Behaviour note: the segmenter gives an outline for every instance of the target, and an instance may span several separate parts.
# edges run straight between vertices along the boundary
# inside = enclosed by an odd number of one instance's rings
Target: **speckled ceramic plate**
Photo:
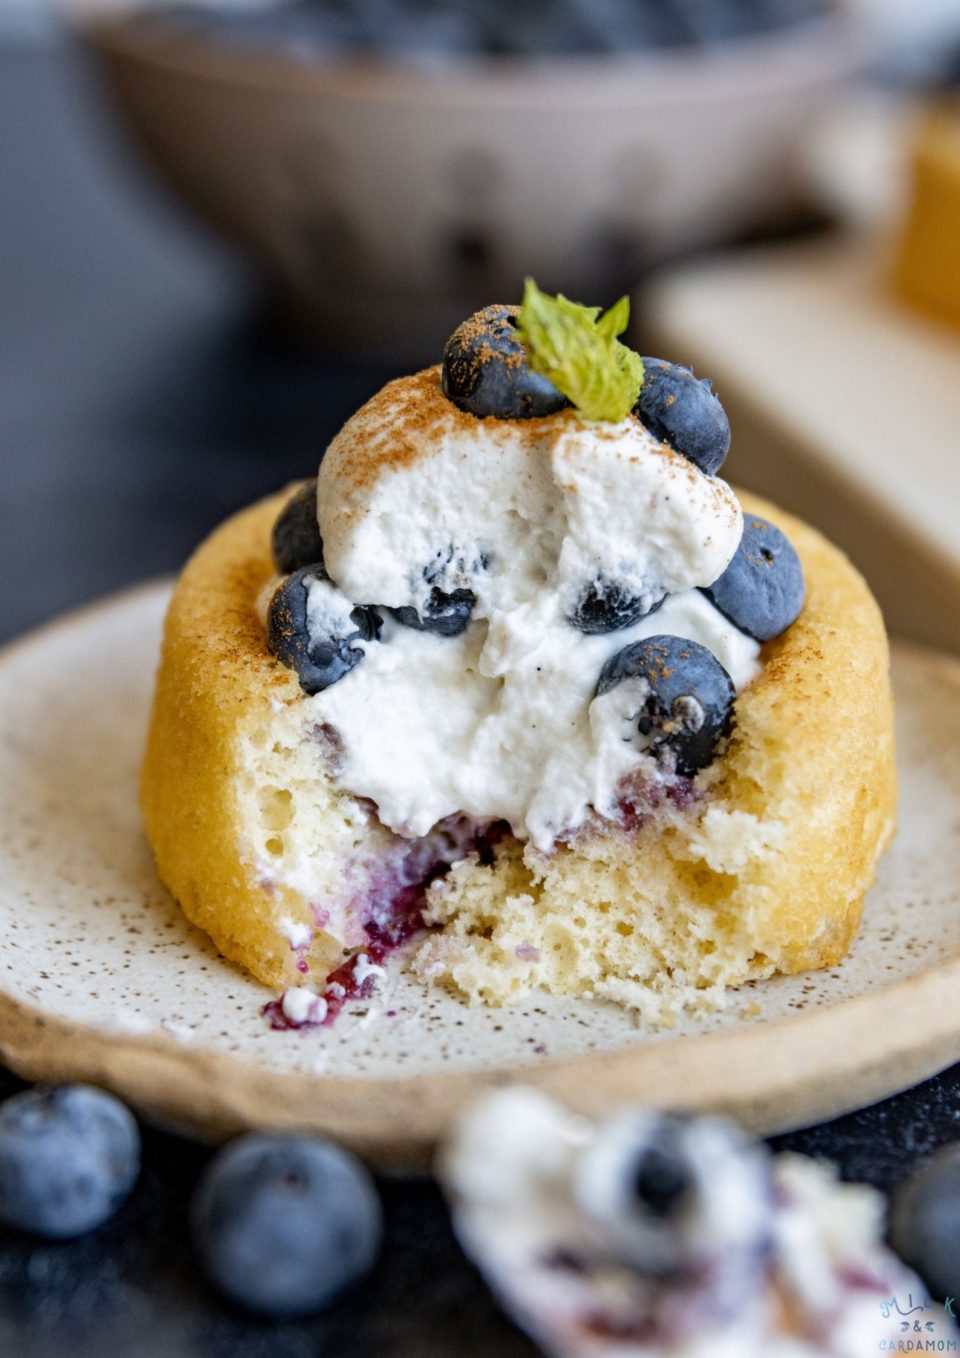
[[[136,780],[167,587],[149,586],[66,618],[0,654],[0,1056],[28,1078],[83,1078],[109,1086],[147,1115],[216,1138],[247,1127],[300,1127],[327,1131],[383,1164],[420,1163],[460,1107],[488,1082],[523,1077],[591,1112],[639,1098],[685,1108],[724,1108],[758,1130],[770,1131],[825,1117],[903,1088],[960,1056],[960,663],[934,653],[898,648],[895,661],[902,795],[901,831],[869,898],[863,930],[842,968],[747,986],[719,1013],[685,1020],[670,1031],[646,1031],[613,1005],[536,998],[514,1010],[474,1009],[409,977],[394,958],[384,995],[346,1011],[331,1029],[275,1033],[259,1014],[270,993],[219,956],[205,937],[188,925],[157,879],[139,823]]]

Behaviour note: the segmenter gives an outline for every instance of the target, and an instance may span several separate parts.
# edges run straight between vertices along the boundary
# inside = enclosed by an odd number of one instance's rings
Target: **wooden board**
[[[88,1079],[113,1089],[147,1116],[215,1139],[252,1127],[307,1128],[332,1134],[383,1166],[422,1164],[460,1109],[491,1081],[527,1079],[584,1110],[599,1112],[633,1101],[730,1112],[765,1133],[821,1119],[902,1089],[960,1056],[960,765],[960,663],[934,653],[898,648],[895,665],[903,797],[901,832],[868,899],[864,929],[846,963],[833,971],[772,980],[737,991],[724,1011],[683,1020],[674,1030],[646,1031],[613,1005],[537,997],[510,1011],[473,1008],[404,974],[395,959],[384,999],[354,1006],[330,1029],[293,1033],[271,1032],[259,1013],[270,993],[217,956],[207,939],[189,926],[156,878],[138,820],[136,779],[167,587],[155,584],[65,618],[0,654],[0,1057],[27,1078]]]
[[[891,284],[891,236],[883,232],[732,255],[666,273],[638,304],[646,351],[693,365],[699,375],[711,376],[730,418],[734,439],[723,477],[763,494],[815,524],[849,553],[871,584],[893,632],[960,654],[960,535],[956,532],[960,500],[960,333],[912,312],[895,298]]]

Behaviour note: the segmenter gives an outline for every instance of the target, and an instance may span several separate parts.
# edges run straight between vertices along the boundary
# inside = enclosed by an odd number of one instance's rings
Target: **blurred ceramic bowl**
[[[857,41],[838,10],[780,32],[733,40],[705,49],[674,48],[653,54],[589,57],[466,59],[425,69],[369,59],[309,64],[275,52],[231,46],[132,14],[85,17],[81,25],[129,122],[158,169],[206,218],[258,260],[286,302],[290,323],[365,354],[408,360],[436,351],[436,344],[476,305],[519,296],[524,273],[576,297],[608,299],[652,262],[729,237],[773,215],[797,190],[798,145],[826,99],[858,63]]]

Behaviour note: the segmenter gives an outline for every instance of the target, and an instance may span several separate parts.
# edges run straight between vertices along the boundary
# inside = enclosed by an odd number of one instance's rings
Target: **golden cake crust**
[[[725,752],[697,780],[704,796],[691,808],[627,831],[602,824],[548,856],[517,844],[490,869],[471,860],[455,869],[432,897],[433,918],[447,927],[423,948],[421,970],[475,998],[502,1003],[539,984],[558,992],[603,995],[654,1013],[644,996],[680,990],[716,992],[754,976],[833,965],[844,956],[859,924],[864,894],[893,832],[896,794],[887,640],[879,610],[865,583],[843,554],[813,529],[753,495],[741,495],[744,512],[766,516],[786,533],[799,553],[807,580],[807,603],[786,634],[763,648],[763,672],[737,699],[735,728]],[[288,492],[261,501],[227,521],[196,551],[177,583],[168,612],[141,786],[145,825],[161,876],[190,919],[209,934],[222,952],[272,987],[302,979],[280,921],[309,922],[315,903],[263,876],[262,864],[249,850],[249,772],[243,742],[269,743],[273,724],[301,711],[300,683],[268,651],[256,601],[273,574],[269,535]],[[306,954],[312,970],[337,964],[339,939],[320,931]],[[682,940],[666,938],[682,915]],[[327,819],[338,815],[333,789]]]

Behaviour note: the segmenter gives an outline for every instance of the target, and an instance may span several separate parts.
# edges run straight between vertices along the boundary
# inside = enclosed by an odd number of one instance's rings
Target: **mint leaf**
[[[600,308],[580,305],[559,294],[555,297],[542,292],[531,277],[526,278],[523,301],[517,320],[518,335],[528,349],[530,369],[549,379],[586,419],[616,421],[624,419],[634,406],[643,382],[643,365],[641,357],[617,339],[629,323],[630,303],[626,295],[601,315]]]
[[[606,338],[614,340],[625,331],[629,323],[630,309],[630,301],[628,296],[624,295],[600,317],[597,323],[597,330]]]

